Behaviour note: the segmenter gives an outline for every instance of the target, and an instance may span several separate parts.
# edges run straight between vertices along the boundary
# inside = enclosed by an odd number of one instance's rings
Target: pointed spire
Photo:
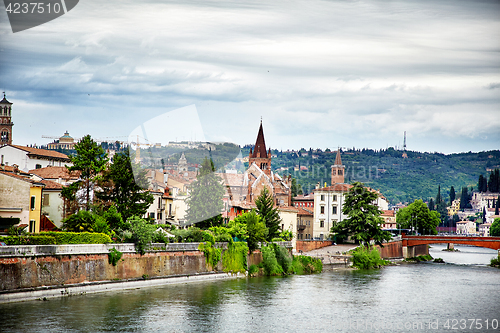
[[[335,161],[335,165],[342,165],[342,163],[340,153],[340,148],[338,148],[338,149]]]
[[[252,157],[258,157],[257,153],[260,153],[260,158],[267,158],[267,154],[265,141],[263,132],[262,119],[261,120],[261,121],[258,134],[255,145]]]

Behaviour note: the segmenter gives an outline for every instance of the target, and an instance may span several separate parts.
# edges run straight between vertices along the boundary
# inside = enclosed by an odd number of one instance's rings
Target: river
[[[1,320],[0,331],[15,332],[259,332],[408,332],[412,331],[431,332],[459,332],[500,331],[500,270],[486,266],[490,259],[496,255],[496,251],[480,248],[455,246],[460,252],[443,252],[444,245],[434,245],[430,250],[431,256],[444,258],[447,264],[421,263],[386,267],[380,270],[362,271],[341,269],[326,271],[321,274],[280,278],[270,277],[201,282],[61,298],[0,305]]]

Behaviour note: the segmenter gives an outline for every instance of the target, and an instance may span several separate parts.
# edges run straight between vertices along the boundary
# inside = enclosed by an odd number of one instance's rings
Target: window
[[[43,167],[39,164],[36,164],[35,168],[38,169],[42,168]]]
[[[337,201],[337,195],[333,195],[333,201]]]
[[[334,168],[332,171],[332,175],[335,176],[336,175],[336,171]]]
[[[342,175],[343,174],[343,170],[338,170],[338,175]]]
[[[31,200],[30,207],[31,210],[35,210],[36,202],[36,198],[35,196],[31,196]]]
[[[154,212],[150,212],[149,215],[150,218],[153,219],[155,218],[155,213]]]
[[[320,220],[320,227],[323,228],[324,226],[324,220]]]
[[[34,220],[30,220],[29,225],[29,231],[30,233],[34,233],[36,230],[35,231],[36,221]]]
[[[335,214],[333,215],[337,214],[337,206],[332,206],[332,214]]]
[[[42,205],[45,206],[49,206],[49,194],[43,194],[43,198]]]
[[[320,214],[324,214],[325,212],[325,208],[326,207],[322,206],[320,208]]]
[[[324,201],[325,197],[324,195],[321,195],[321,201]]]

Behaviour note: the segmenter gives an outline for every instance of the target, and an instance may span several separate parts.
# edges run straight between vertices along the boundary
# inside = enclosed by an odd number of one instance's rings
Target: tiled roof
[[[313,216],[313,212],[310,210],[300,207],[298,209],[298,215],[300,215]]]
[[[10,104],[14,104],[12,103],[7,100],[6,99],[5,93],[4,96],[2,100],[1,99],[0,103]]]
[[[309,201],[314,200],[314,195],[311,193],[309,193],[309,194],[305,196],[303,195],[299,195],[293,198],[295,202],[296,201]]]
[[[242,186],[244,181],[244,174],[239,174],[221,173],[217,173],[217,175],[221,177],[224,181],[225,186]]]
[[[60,159],[67,160],[69,163],[70,161],[67,155],[54,151],[36,148],[28,147],[17,145],[9,145],[11,146],[18,149],[28,152],[31,155],[41,156],[48,157],[56,159]]]
[[[279,206],[277,207],[279,211],[294,212],[298,212],[298,208],[291,206]]]
[[[8,176],[24,181],[28,182],[35,185],[44,185],[43,183],[36,181],[26,177],[27,176],[19,175],[14,173],[2,171],[0,171],[0,174],[4,174],[4,175]]]
[[[254,149],[252,154],[252,158],[256,158],[257,156],[257,152],[260,152],[260,157],[263,158],[268,158],[267,153],[265,141],[263,132],[262,121],[260,124],[259,130]]]
[[[78,179],[80,174],[80,171],[74,171],[70,174],[67,168],[63,167],[54,166],[52,167],[48,167],[30,170],[29,172],[45,179]]]
[[[394,215],[394,210],[382,210],[382,214],[380,215],[385,216],[393,217],[395,214]]]
[[[335,165],[342,165],[342,163],[340,153],[340,149],[338,149],[335,162]]]
[[[50,180],[41,180],[40,182],[44,184],[45,185],[44,189],[47,190],[62,190],[63,186],[60,184]]]
[[[349,184],[343,183],[338,183],[327,187],[316,189],[313,191],[317,191],[336,192],[347,192],[354,186]]]

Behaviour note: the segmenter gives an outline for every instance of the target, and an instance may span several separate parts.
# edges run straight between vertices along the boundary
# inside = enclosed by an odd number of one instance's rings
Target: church
[[[292,206],[291,201],[291,176],[286,176],[283,178],[278,174],[273,172],[271,167],[272,161],[271,149],[266,147],[263,126],[261,121],[256,140],[255,145],[249,152],[249,166],[243,174],[228,174],[230,173],[219,174],[224,181],[226,188],[226,198],[228,214],[227,217],[231,219],[245,211],[255,207],[255,201],[259,196],[265,186],[271,194],[275,205],[281,209]]]

